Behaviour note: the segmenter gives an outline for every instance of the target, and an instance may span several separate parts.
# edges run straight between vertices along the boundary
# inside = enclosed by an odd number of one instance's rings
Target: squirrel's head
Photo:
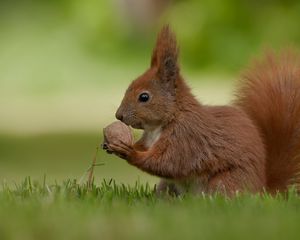
[[[150,68],[142,75],[132,82],[132,83],[127,90],[123,100],[116,114],[116,118],[122,121],[126,124],[139,129],[153,128],[164,125],[167,122],[173,117],[176,109],[176,87],[179,76],[178,55],[179,51],[176,42],[176,38],[168,25],[163,27],[158,36],[157,39],[156,45],[153,51]]]

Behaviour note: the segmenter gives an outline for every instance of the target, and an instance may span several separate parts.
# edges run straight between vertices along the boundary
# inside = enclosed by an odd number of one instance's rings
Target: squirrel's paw
[[[125,159],[126,160],[130,160],[131,158],[134,154],[135,150],[134,151],[133,146],[130,146],[122,141],[117,142],[119,143],[113,143],[109,144],[109,149],[115,154],[121,158]]]

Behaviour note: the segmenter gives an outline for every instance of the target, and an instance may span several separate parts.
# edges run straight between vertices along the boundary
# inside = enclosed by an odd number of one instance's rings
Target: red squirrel
[[[150,68],[130,85],[116,114],[117,119],[134,128],[144,130],[143,137],[132,146],[122,142],[110,144],[110,148],[117,155],[125,159],[130,164],[148,173],[162,178],[157,188],[158,192],[168,191],[177,194],[189,192],[194,193],[219,193],[229,195],[244,191],[255,193],[266,191],[273,193],[286,191],[289,186],[300,183],[299,175],[300,171],[300,61],[290,50],[278,55],[269,52],[263,60],[255,62],[251,68],[245,72],[238,86],[235,99],[231,106],[206,106],[197,101],[187,84],[181,75],[178,61],[179,49],[174,34],[166,24],[159,33],[152,55]]]

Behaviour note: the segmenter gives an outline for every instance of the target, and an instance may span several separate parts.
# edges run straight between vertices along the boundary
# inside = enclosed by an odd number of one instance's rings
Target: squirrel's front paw
[[[134,155],[135,151],[133,148],[133,146],[129,146],[129,145],[121,141],[120,141],[116,143],[112,143],[108,145],[109,149],[115,154],[121,158],[129,161],[130,160],[131,160]]]

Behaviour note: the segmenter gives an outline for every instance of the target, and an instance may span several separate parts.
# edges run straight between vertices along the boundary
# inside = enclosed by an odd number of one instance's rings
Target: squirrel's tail
[[[264,141],[266,152],[266,173],[267,183],[266,190],[271,192],[284,191],[291,185],[295,185],[299,191],[300,183],[300,59],[290,50],[277,55],[269,51],[263,59],[254,63],[252,68],[244,74],[241,80],[237,96],[235,103],[245,111],[257,126]]]

